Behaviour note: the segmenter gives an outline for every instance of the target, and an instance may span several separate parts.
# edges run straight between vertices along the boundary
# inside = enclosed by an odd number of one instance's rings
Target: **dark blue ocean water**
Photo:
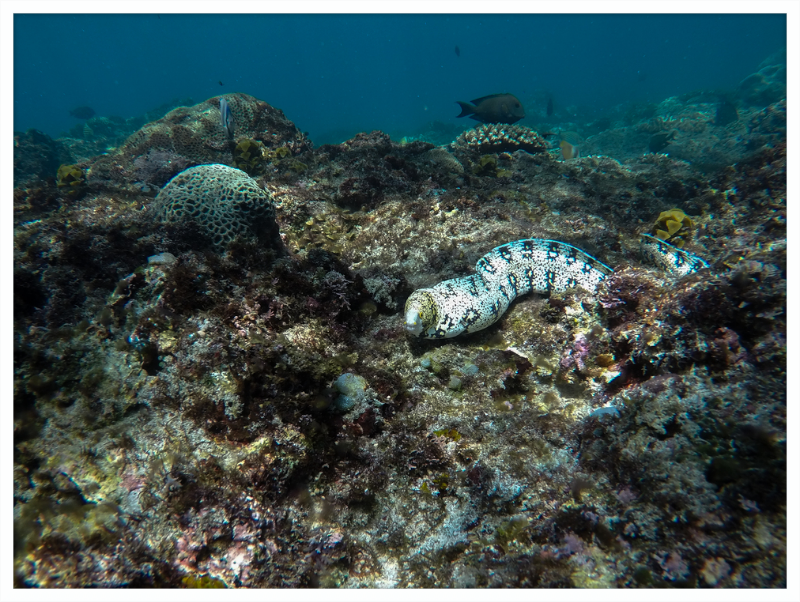
[[[457,101],[508,91],[520,97],[528,113],[522,124],[533,126],[543,117],[548,93],[553,96],[557,111],[590,119],[630,102],[653,101],[699,89],[733,89],[741,79],[758,69],[759,62],[786,45],[786,18],[781,15],[16,15],[14,27],[14,130],[36,128],[56,137],[79,122],[68,111],[78,105],[90,105],[99,115],[135,117],[179,97],[199,102],[222,93],[245,92],[278,107],[317,143],[339,141],[358,131],[381,129],[395,136],[414,133],[432,120],[459,124]]]

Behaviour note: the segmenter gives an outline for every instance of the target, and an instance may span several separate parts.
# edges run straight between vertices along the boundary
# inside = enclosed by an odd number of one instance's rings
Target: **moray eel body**
[[[524,239],[505,244],[494,249],[478,261],[475,274],[442,282],[430,288],[417,289],[408,299],[405,306],[405,326],[408,332],[421,338],[436,339],[451,338],[463,333],[475,332],[484,329],[498,320],[516,297],[532,291],[539,293],[560,292],[579,285],[594,294],[600,282],[614,272],[611,268],[576,247],[559,241],[544,239]],[[648,235],[641,235],[641,250],[644,258],[667,271],[680,276],[709,266],[702,258]]]
[[[660,239],[643,233],[641,237],[640,247],[643,260],[653,264],[677,276],[683,276],[710,266],[707,262],[697,255],[676,247]]]
[[[575,286],[581,286],[593,292],[597,287],[613,270],[581,250],[563,242],[544,239],[525,239],[505,244],[494,249],[478,261],[475,275],[444,281],[430,288],[419,289],[410,296],[405,307],[405,328],[415,336],[433,339],[450,338],[461,334],[482,330],[498,320],[517,296],[533,291],[538,293],[559,292]]]

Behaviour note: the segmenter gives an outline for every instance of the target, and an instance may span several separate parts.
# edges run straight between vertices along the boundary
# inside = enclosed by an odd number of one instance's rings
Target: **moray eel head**
[[[405,306],[405,327],[408,332],[415,336],[419,336],[425,331],[435,326],[438,322],[438,316],[437,305],[432,294],[424,289],[421,289],[414,292],[408,299]]]

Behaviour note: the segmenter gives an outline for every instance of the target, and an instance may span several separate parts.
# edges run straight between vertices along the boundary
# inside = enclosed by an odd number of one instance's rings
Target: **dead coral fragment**
[[[546,151],[545,141],[535,132],[526,126],[495,124],[485,124],[464,132],[453,142],[456,149],[477,150],[480,154],[504,152],[513,152],[517,150],[523,150],[532,154]]]

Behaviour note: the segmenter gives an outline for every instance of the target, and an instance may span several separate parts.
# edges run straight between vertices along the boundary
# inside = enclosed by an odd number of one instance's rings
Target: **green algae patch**
[[[207,575],[198,576],[190,575],[182,577],[182,583],[185,588],[196,589],[219,589],[226,588],[226,585],[220,580]]]
[[[527,517],[522,516],[518,517],[513,517],[502,522],[495,531],[493,544],[498,546],[507,551],[508,546],[512,541],[519,540],[530,524],[530,520]]]
[[[264,161],[264,146],[261,142],[250,139],[245,139],[238,142],[233,151],[233,162],[235,167],[247,173],[251,176],[263,171]]]
[[[453,428],[449,429],[443,429],[434,431],[434,435],[438,437],[440,436],[445,437],[453,441],[457,442],[462,439],[462,436],[456,429]]]

